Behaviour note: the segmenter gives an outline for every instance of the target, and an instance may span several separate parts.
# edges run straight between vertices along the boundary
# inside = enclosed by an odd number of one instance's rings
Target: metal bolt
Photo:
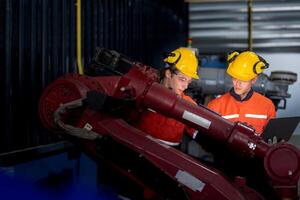
[[[257,145],[251,142],[249,142],[248,145],[249,148],[253,150],[255,150],[256,146]]]

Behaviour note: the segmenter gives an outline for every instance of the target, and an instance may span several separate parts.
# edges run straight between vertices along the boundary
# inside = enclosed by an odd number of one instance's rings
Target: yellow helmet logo
[[[171,65],[175,65],[176,69],[177,69],[184,74],[195,79],[199,79],[199,78],[197,74],[198,64],[198,60],[193,50],[189,48],[182,47],[175,50],[168,54],[164,61],[165,62]]]
[[[261,57],[255,53],[250,51],[246,51],[242,52],[235,51],[229,54],[227,59],[228,63],[227,73],[231,76],[239,80],[246,81],[248,81],[256,77],[257,75],[262,73],[264,69],[268,68],[269,64]]]

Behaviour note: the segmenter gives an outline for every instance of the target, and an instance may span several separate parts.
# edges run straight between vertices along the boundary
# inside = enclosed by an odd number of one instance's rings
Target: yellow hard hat
[[[198,60],[195,54],[195,53],[192,49],[183,47],[181,47],[175,50],[170,53],[169,52],[165,58],[164,57],[164,62],[165,62],[171,65],[175,65],[176,69],[177,69],[184,74],[195,79],[199,79],[198,74],[197,76]]]
[[[261,57],[255,53],[251,51],[245,51],[241,52],[237,51],[234,51],[228,55],[227,62],[228,60],[228,65],[227,72],[230,76],[243,81],[248,81],[256,77],[257,75],[262,73],[264,69],[268,68],[269,64]]]

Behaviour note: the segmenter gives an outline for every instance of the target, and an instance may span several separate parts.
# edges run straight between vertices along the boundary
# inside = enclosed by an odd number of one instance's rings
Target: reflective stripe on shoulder
[[[239,118],[239,114],[234,114],[230,115],[223,115],[222,117],[226,119]]]
[[[256,118],[263,119],[267,119],[267,115],[263,115],[253,114],[245,114],[245,117],[250,118]]]

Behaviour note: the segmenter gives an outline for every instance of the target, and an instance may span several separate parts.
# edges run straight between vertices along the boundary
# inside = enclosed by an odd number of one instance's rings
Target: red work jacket
[[[166,117],[155,111],[148,109],[142,114],[138,127],[150,135],[158,139],[162,142],[169,145],[174,146],[178,145],[181,141],[185,129],[187,133],[193,137],[195,130],[186,126],[186,125],[172,118]],[[194,104],[197,104],[190,97],[183,94],[182,93],[182,98]]]
[[[233,122],[239,121],[251,126],[255,129],[258,134],[262,133],[266,125],[270,119],[276,117],[275,107],[271,100],[260,94],[254,91],[250,98],[244,101],[239,101],[229,92],[222,96],[213,100],[208,104],[208,108],[209,108],[218,113],[223,117]]]

